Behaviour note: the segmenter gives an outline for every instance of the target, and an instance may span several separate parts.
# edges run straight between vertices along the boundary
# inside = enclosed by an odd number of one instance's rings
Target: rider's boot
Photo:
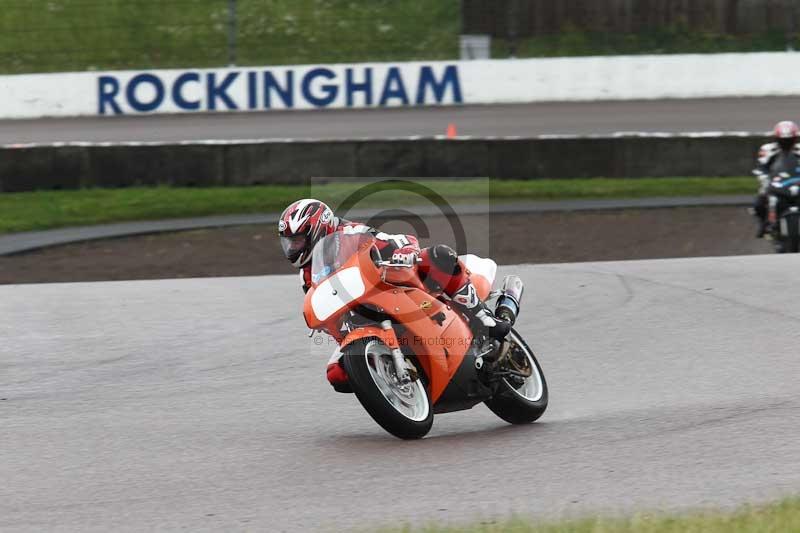
[[[487,306],[478,296],[474,285],[468,280],[464,285],[453,294],[451,298],[464,312],[468,316],[473,327],[485,328],[489,337],[501,341],[507,336],[511,328],[511,324],[507,321],[496,318]]]

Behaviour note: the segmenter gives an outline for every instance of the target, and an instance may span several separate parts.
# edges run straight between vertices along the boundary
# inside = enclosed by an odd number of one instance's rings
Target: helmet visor
[[[285,257],[294,263],[299,258],[303,251],[307,249],[308,240],[306,236],[302,235],[288,237],[284,236],[280,237],[281,244]]]

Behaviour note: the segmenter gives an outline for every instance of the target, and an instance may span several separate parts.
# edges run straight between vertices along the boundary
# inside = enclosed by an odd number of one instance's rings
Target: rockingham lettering
[[[398,67],[391,67],[388,72],[385,81],[379,106],[385,106],[389,103],[390,99],[397,99],[403,105],[409,105],[409,100],[404,83]],[[460,96],[460,85],[459,87],[459,98]],[[460,104],[460,97],[458,101]]]
[[[199,110],[201,106],[199,100],[187,100],[183,95],[183,89],[185,85],[191,82],[196,83],[200,83],[200,75],[195,72],[188,72],[180,75],[176,80],[173,86],[172,93],[173,100],[180,108],[188,110]]]
[[[158,108],[162,103],[164,99],[164,86],[161,80],[157,76],[150,74],[139,74],[129,81],[125,93],[129,105],[135,110],[139,112],[149,112]],[[140,92],[137,92],[140,86],[144,86],[145,90],[150,89],[150,100],[148,101],[140,96]]]
[[[458,104],[463,103],[462,84],[458,65],[422,65],[418,64],[386,65],[372,65],[332,66],[204,71],[156,71],[137,73],[105,73],[97,77],[97,110],[100,115],[113,115],[167,112],[191,112],[343,107],[383,107],[392,106]]]
[[[218,109],[216,101],[221,100],[228,110],[235,110],[239,108],[227,92],[232,84],[239,76],[239,72],[232,72],[227,74],[222,81],[218,82],[216,74],[212,72],[208,74],[207,81],[207,96],[208,110],[214,111]]]

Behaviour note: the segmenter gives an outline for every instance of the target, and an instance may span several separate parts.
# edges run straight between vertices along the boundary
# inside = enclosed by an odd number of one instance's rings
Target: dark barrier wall
[[[557,33],[570,29],[574,31],[638,33],[661,29],[668,31],[684,30],[715,35],[760,33],[768,31],[780,34],[796,31],[796,18],[800,13],[795,0],[535,0],[461,0],[463,33],[489,34],[499,38],[526,37]]]
[[[43,189],[67,189],[85,187],[119,187],[141,185],[219,186],[276,183],[301,183],[313,177],[350,178],[390,177],[491,177],[503,179],[598,177],[726,176],[747,174],[754,165],[754,154],[764,138],[760,136],[731,136],[714,137],[645,136],[507,139],[456,139],[305,141],[213,144],[40,146],[0,149],[0,191],[9,192]]]

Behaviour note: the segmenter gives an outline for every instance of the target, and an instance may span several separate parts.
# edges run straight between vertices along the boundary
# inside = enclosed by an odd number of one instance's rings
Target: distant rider
[[[470,319],[473,326],[484,327],[490,337],[501,340],[509,333],[511,325],[507,322],[495,318],[478,296],[465,267],[453,249],[442,244],[420,250],[416,236],[399,234],[395,235],[386,234],[366,225],[337,218],[325,203],[314,199],[302,199],[293,203],[284,210],[279,221],[278,227],[281,244],[285,256],[293,265],[301,270],[304,292],[311,288],[311,260],[313,248],[322,238],[335,232],[347,234],[367,234],[373,236],[382,258],[396,263],[413,264],[419,259],[418,270],[423,282],[433,281]],[[346,374],[339,362],[328,364],[327,378],[337,391],[350,392]]]
[[[782,121],[775,125],[773,132],[774,141],[761,146],[757,158],[757,166],[754,171],[759,181],[759,190],[753,206],[754,213],[759,219],[759,229],[756,238],[762,238],[769,229],[767,214],[768,209],[767,188],[771,177],[786,168],[787,163],[791,165],[792,172],[800,159],[800,145],[797,140],[800,135],[800,129],[796,123],[791,121]]]

